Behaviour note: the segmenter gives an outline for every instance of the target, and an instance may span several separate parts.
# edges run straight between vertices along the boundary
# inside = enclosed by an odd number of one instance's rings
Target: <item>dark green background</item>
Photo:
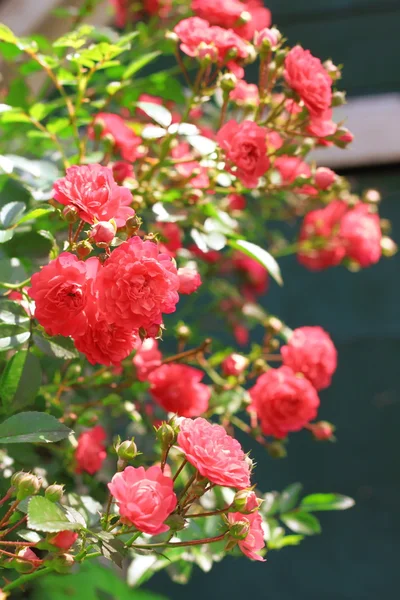
[[[400,479],[399,430],[400,426],[400,255],[356,274],[338,268],[315,274],[305,271],[292,257],[281,261],[285,285],[283,290],[272,284],[264,304],[293,327],[317,323],[330,331],[339,350],[339,366],[331,388],[322,393],[320,417],[334,422],[337,426],[338,444],[313,444],[308,435],[302,433],[291,436],[288,459],[273,461],[258,447],[251,452],[257,463],[257,480],[261,489],[280,489],[297,480],[304,482],[306,493],[335,491],[353,496],[357,503],[355,508],[344,513],[322,514],[323,535],[305,540],[300,548],[289,548],[270,553],[266,564],[227,558],[207,575],[196,569],[189,585],[181,587],[170,582],[164,573],[151,580],[150,588],[167,594],[171,600],[221,599],[242,600],[244,596],[273,600],[391,600],[399,597]],[[273,20],[292,44],[298,42],[319,56],[345,65],[342,87],[352,95],[396,91],[400,89],[400,0],[269,0],[268,5],[273,11]],[[348,174],[358,190],[372,186],[380,189],[384,198],[381,215],[392,220],[394,240],[400,244],[400,172],[398,164],[382,168]],[[244,437],[243,442],[249,450],[252,445]]]

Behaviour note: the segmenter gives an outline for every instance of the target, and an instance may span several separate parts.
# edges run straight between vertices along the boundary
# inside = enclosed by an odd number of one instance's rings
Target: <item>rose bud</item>
[[[223,374],[227,376],[231,375],[236,376],[240,375],[247,367],[250,361],[245,357],[239,354],[233,353],[226,358],[222,363],[221,367],[222,367]]]
[[[37,476],[29,473],[21,473],[14,475],[12,480],[12,484],[16,487],[17,495],[17,499],[20,501],[29,496],[34,495],[38,493],[41,487],[41,483]]]
[[[45,497],[52,502],[59,502],[61,499],[63,495],[64,491],[64,487],[61,485],[54,484],[49,486],[48,486],[45,491]]]
[[[86,240],[81,240],[76,246],[76,252],[79,258],[82,259],[86,258],[92,251],[93,249],[92,245]]]
[[[78,220],[79,216],[78,210],[75,207],[71,206],[65,206],[65,207],[62,212],[62,215],[65,221],[71,224],[75,223]]]
[[[101,221],[92,226],[90,233],[90,239],[94,241],[97,246],[101,247],[105,247],[109,246],[113,239],[114,239],[117,227],[115,222],[113,219],[109,221]]]
[[[268,49],[275,49],[279,42],[281,37],[281,33],[275,28],[266,28],[255,32],[254,39],[254,44],[257,50]]]
[[[75,542],[79,538],[79,534],[73,531],[67,530],[60,532],[48,539],[49,543],[58,548],[64,550],[68,550]]]
[[[258,509],[261,503],[261,500],[257,498],[255,492],[250,489],[243,489],[236,492],[234,499],[230,508],[230,511],[236,512],[240,512],[244,514],[253,512]]]
[[[332,186],[336,179],[336,175],[334,171],[326,167],[320,167],[316,170],[315,177],[315,183],[318,188],[322,190],[326,190]]]
[[[133,460],[138,454],[137,447],[133,440],[127,440],[119,444],[116,449],[118,457],[124,461],[128,462]]]
[[[326,421],[320,421],[310,425],[310,430],[316,440],[321,441],[335,441],[334,433],[335,427],[330,423]]]

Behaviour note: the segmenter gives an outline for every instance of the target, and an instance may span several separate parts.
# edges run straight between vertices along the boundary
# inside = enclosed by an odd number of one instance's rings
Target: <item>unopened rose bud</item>
[[[190,489],[190,494],[192,494],[199,498],[200,497],[204,494],[209,483],[207,479],[203,478],[193,484]]]
[[[58,502],[60,501],[62,497],[64,492],[64,488],[63,485],[60,485],[55,484],[48,486],[45,491],[45,497],[52,502]]]
[[[119,444],[116,449],[118,457],[123,460],[127,462],[133,461],[138,454],[137,447],[133,440],[127,440]]]
[[[218,58],[218,51],[216,47],[212,45],[205,42],[201,42],[198,47],[197,51],[197,55],[200,62],[203,66],[207,66],[208,64],[216,62]]]
[[[254,39],[254,45],[258,51],[268,50],[270,49],[274,50],[277,46],[281,38],[281,34],[278,29],[274,28],[266,28],[255,32]]]
[[[230,526],[229,531],[229,536],[236,540],[244,540],[247,536],[249,532],[250,528],[250,523],[246,519],[242,521],[237,521]]]
[[[390,238],[386,236],[384,236],[381,240],[381,244],[382,254],[386,257],[390,257],[394,256],[397,252],[398,251],[398,247],[396,243]]]
[[[30,573],[37,569],[41,564],[42,562],[37,556],[28,546],[17,551],[18,558],[13,561],[13,565],[16,571],[20,573]]]
[[[335,81],[341,78],[341,72],[339,68],[331,61],[333,60],[327,59],[323,64],[323,65],[325,69],[334,81]]]
[[[126,231],[127,232],[129,236],[135,235],[139,230],[143,222],[141,218],[136,215],[132,215],[134,216],[128,218],[125,225]]]
[[[255,373],[256,374],[260,374],[265,372],[268,370],[268,366],[265,360],[264,360],[260,358],[255,360],[253,366]]]
[[[346,96],[345,92],[339,91],[337,91],[333,93],[332,98],[332,106],[335,107],[341,106],[345,104],[346,102]]]
[[[56,557],[52,560],[47,563],[58,573],[64,574],[69,573],[71,569],[75,563],[74,557],[70,554],[63,554]]]
[[[318,188],[322,190],[325,190],[331,187],[335,181],[337,177],[335,172],[330,169],[326,167],[320,167],[316,169],[315,178],[315,183]]]
[[[185,324],[182,323],[177,325],[175,330],[177,336],[180,341],[186,341],[191,338],[192,333],[191,329]]]
[[[0,589],[0,600],[7,600],[8,597],[9,599],[9,594],[5,592],[4,593],[2,589]]]
[[[168,525],[172,531],[178,531],[184,529],[186,525],[186,522],[183,516],[176,514],[174,514],[169,516],[167,520],[165,521],[166,525]]]
[[[176,443],[177,437],[177,431],[175,427],[169,423],[163,422],[156,432],[156,437],[160,442],[163,448],[167,448],[171,446]]]
[[[221,365],[222,371],[225,376],[230,376],[228,375],[236,376],[240,375],[247,367],[250,361],[245,357],[237,353],[233,353],[226,358],[225,358]]]
[[[12,481],[17,493],[16,497],[20,501],[29,496],[37,494],[40,490],[41,486],[41,483],[38,477],[30,473],[23,473],[14,475]]]
[[[225,92],[230,92],[235,89],[235,88],[237,84],[237,78],[234,74],[230,73],[226,73],[220,77],[220,83],[221,89]]]
[[[248,23],[252,20],[252,15],[247,11],[243,11],[240,15],[238,19],[235,24],[235,26],[239,26],[244,25]]]
[[[278,67],[282,66],[286,58],[287,54],[287,52],[286,51],[282,49],[283,50],[278,50],[275,55],[275,62],[277,67]]]
[[[330,423],[326,421],[321,421],[310,425],[310,430],[312,433],[314,438],[319,441],[335,441],[334,435],[335,427]]]
[[[101,221],[92,226],[90,233],[90,239],[95,242],[96,245],[101,248],[108,247],[114,238],[116,233],[117,227],[113,218],[112,220],[108,221]]]
[[[387,235],[391,233],[392,229],[392,225],[389,219],[380,219],[380,226],[382,233],[383,234]]]
[[[339,147],[344,148],[354,140],[354,136],[353,135],[347,128],[343,127],[339,129],[336,132],[334,140],[335,145]]]
[[[269,317],[266,323],[266,328],[267,326],[268,330],[276,334],[280,333],[282,330],[284,326],[282,322],[282,321],[275,317]]]
[[[285,447],[282,443],[278,441],[274,441],[269,444],[267,448],[268,452],[269,455],[273,458],[285,458],[287,454]]]
[[[177,34],[175,32],[168,30],[165,33],[165,39],[166,39],[175,43],[177,43],[179,42],[179,38]]]
[[[70,549],[79,537],[79,534],[73,531],[67,530],[58,532],[56,535],[51,536],[47,541],[53,546],[57,548],[65,551]]]
[[[381,201],[381,195],[379,191],[374,189],[369,189],[364,192],[363,196],[363,200],[371,204],[379,204]]]
[[[86,258],[92,252],[93,248],[93,246],[86,240],[81,240],[76,246],[76,252],[79,258],[82,259]]]
[[[78,210],[75,207],[71,206],[65,206],[65,207],[62,212],[63,219],[67,222],[71,224],[75,223],[78,220],[79,216]]]
[[[231,512],[240,512],[244,514],[249,514],[253,512],[259,508],[261,501],[257,497],[253,490],[245,489],[237,492],[236,493],[230,509]]]

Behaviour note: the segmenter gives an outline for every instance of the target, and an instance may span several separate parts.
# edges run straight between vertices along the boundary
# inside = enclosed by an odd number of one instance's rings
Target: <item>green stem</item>
[[[13,290],[18,290],[24,287],[30,283],[30,278],[27,279],[17,284],[12,284],[1,282],[0,283],[0,287],[3,288]]]
[[[127,547],[131,547],[135,540],[142,535],[142,533],[141,531],[137,531],[126,543],[125,546]]]
[[[46,566],[45,568],[37,570],[32,573],[24,575],[6,585],[6,586],[2,588],[2,592],[7,592],[15,589],[30,582],[35,579],[52,572],[52,568]]]

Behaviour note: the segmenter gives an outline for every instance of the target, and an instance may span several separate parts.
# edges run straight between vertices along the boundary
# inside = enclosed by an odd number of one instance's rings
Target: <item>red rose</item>
[[[227,434],[222,426],[210,423],[203,418],[192,419],[183,419],[180,424],[180,431],[178,435],[178,444],[187,459],[200,473],[204,477],[214,484],[234,488],[242,489],[250,486],[250,467],[239,442]]]
[[[224,151],[231,171],[235,174],[246,187],[252,188],[257,187],[259,178],[269,169],[270,162],[267,156],[266,131],[264,128],[260,127],[252,121],[246,120],[238,124],[235,120],[230,120],[220,129],[217,135],[217,140],[219,144]]]
[[[332,266],[338,265],[345,257],[346,251],[344,244],[339,234],[340,221],[348,208],[346,202],[339,200],[335,200],[323,209],[314,210],[308,213],[303,221],[299,237],[300,242],[306,242],[311,244],[315,247],[311,249],[302,249],[298,254],[298,259],[300,263],[311,270],[320,270]]]
[[[123,161],[118,161],[114,163],[113,162],[112,167],[113,177],[118,185],[122,185],[126,178],[134,178],[135,176],[134,172],[133,167],[130,163]]]
[[[149,338],[144,340],[141,346],[136,353],[132,361],[136,369],[137,376],[140,381],[147,381],[149,374],[155,369],[161,366],[162,362],[162,355],[158,348],[158,341],[152,338]]]
[[[84,471],[92,475],[101,469],[103,463],[107,455],[105,448],[106,431],[99,424],[93,428],[81,434],[78,439],[78,444],[75,451],[76,469],[76,473],[81,473]]]
[[[260,550],[265,547],[264,534],[262,527],[262,520],[261,516],[257,511],[249,514],[243,514],[239,512],[234,513],[228,513],[228,520],[230,527],[234,526],[237,530],[232,534],[233,539],[238,538],[237,543],[244,555],[253,560],[260,561],[265,561],[265,559],[257,553]]]
[[[94,117],[93,126],[89,128],[88,134],[91,139],[95,139],[97,128],[101,129],[101,138],[107,137],[111,137],[114,142],[115,149],[120,153],[122,158],[129,162],[135,161],[138,156],[137,148],[142,142],[141,138],[136,135],[131,128],[127,126],[125,120],[118,115],[111,113],[99,113]]]
[[[35,309],[34,316],[44,328],[49,335],[61,335],[65,336],[78,335],[87,329],[87,316],[86,312],[91,299],[91,293],[92,281],[100,264],[97,258],[92,258],[84,262],[79,260],[75,255],[65,252],[32,276],[29,292],[30,297],[35,301]]]
[[[381,245],[382,234],[381,232],[379,216],[370,212],[370,208],[367,204],[359,203],[356,207],[350,210],[343,216],[340,226],[340,235],[346,247],[346,256],[356,262],[362,267],[367,267],[378,262],[382,254]]]
[[[295,330],[291,336],[287,345],[282,346],[281,351],[284,365],[291,368],[294,372],[303,374],[313,385],[318,390],[324,389],[330,385],[332,376],[336,369],[337,365],[337,351],[329,335],[320,327],[302,327]]]
[[[302,376],[298,375],[288,367],[284,366],[276,369],[270,369],[258,378],[255,385],[249,390],[252,402],[251,407],[255,412],[261,424],[261,428],[264,434],[280,438],[286,437],[289,432],[298,431],[304,427],[308,422],[315,418],[320,402],[316,391],[311,382]]]
[[[282,183],[287,185],[293,183],[298,177],[303,176],[307,178],[311,177],[311,171],[309,166],[303,161],[299,157],[283,155],[275,159],[274,166],[279,172],[282,179]]]
[[[123,471],[114,475],[108,487],[113,497],[117,500],[120,514],[124,522],[135,526],[138,530],[151,535],[157,535],[170,530],[164,522],[176,507],[177,499],[173,489],[173,480],[164,474],[159,466],[155,465],[147,469],[143,467],[136,467],[129,466]]]
[[[196,269],[189,266],[186,266],[178,269],[178,275],[180,283],[179,288],[179,294],[191,294],[199,288],[202,283],[201,278],[199,274]]]
[[[257,296],[266,293],[268,286],[268,273],[264,267],[259,262],[239,251],[234,253],[232,260],[234,268],[243,276],[245,283],[243,289],[244,295],[250,299],[253,299],[255,294]]]
[[[150,383],[150,392],[154,400],[163,408],[168,412],[175,413],[180,416],[189,417],[197,416],[202,414],[208,409],[208,405],[211,394],[210,388],[201,382],[204,376],[203,372],[190,366],[176,363],[165,364],[154,370],[147,376]]]
[[[296,91],[312,115],[319,116],[330,108],[332,101],[332,80],[319,59],[313,56],[309,50],[305,50],[299,46],[294,46],[287,55],[285,61],[285,66],[284,77],[287,83],[292,89]]]
[[[100,309],[108,322],[131,330],[142,328],[147,329],[162,323],[162,314],[175,312],[175,306],[179,299],[178,293],[179,281],[176,268],[169,255],[160,253],[158,245],[150,241],[143,241],[140,237],[136,236],[114,249],[96,280]]]
[[[223,374],[227,376],[231,375],[236,376],[240,375],[247,367],[250,361],[245,357],[237,353],[233,353],[224,359],[221,365]]]
[[[66,530],[60,532],[48,539],[49,543],[58,548],[64,550],[69,550],[78,538],[79,534],[72,531]]]
[[[205,19],[212,25],[233,29],[242,37],[249,40],[253,37],[255,31],[267,27],[271,24],[271,14],[269,10],[265,8],[260,0],[227,0],[217,2],[214,0],[192,0],[192,9],[198,17]],[[240,24],[240,18],[241,14],[247,12],[251,18],[245,23]]]
[[[235,211],[237,210],[240,211],[244,210],[246,207],[246,199],[243,195],[232,193],[234,194],[229,194],[226,199],[227,199],[228,205],[228,210]]]
[[[182,233],[180,227],[176,223],[170,222],[167,223],[159,222],[155,224],[155,228],[161,235],[161,241],[159,245],[160,251],[165,252],[171,256],[171,257],[175,257],[177,252],[182,246]]]
[[[128,206],[132,201],[131,192],[126,188],[117,185],[114,180],[112,170],[97,164],[88,164],[90,165],[74,166],[67,169],[66,176],[56,181],[53,188],[53,198],[62,205],[74,207],[78,212],[80,218],[86,222],[92,224],[96,221],[108,221],[114,218],[118,227],[124,226],[127,219],[136,212]]]

